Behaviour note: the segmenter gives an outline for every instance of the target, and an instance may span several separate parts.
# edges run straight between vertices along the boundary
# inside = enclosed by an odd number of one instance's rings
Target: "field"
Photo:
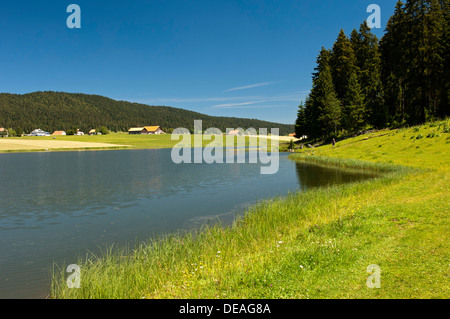
[[[112,248],[97,256],[91,255],[78,260],[82,270],[81,289],[68,289],[65,281],[66,275],[64,265],[55,266],[50,297],[55,298],[346,298],[449,298],[450,252],[450,200],[449,181],[450,120],[405,129],[380,131],[338,142],[335,148],[329,145],[312,149],[304,149],[291,157],[296,160],[355,169],[375,170],[380,173],[379,177],[358,183],[314,189],[263,202],[251,208],[230,227],[212,226],[189,234],[172,234],[130,247]],[[372,271],[371,264],[380,268],[380,288],[370,288],[367,283]]]
[[[126,133],[112,133],[105,135],[64,136],[36,137],[16,137],[0,138],[0,152],[21,152],[44,151],[80,150],[95,149],[146,149],[171,148],[178,144],[180,140],[172,140],[171,134],[155,135],[130,135]],[[213,136],[212,139],[204,139],[201,146],[205,146],[216,143],[217,137]],[[248,137],[245,141],[245,145],[258,142],[257,137]],[[190,139],[191,146],[194,146],[194,136],[192,135]],[[226,137],[222,136],[222,141],[225,146]],[[282,141],[288,139],[288,137],[278,137]],[[266,137],[268,140],[268,145],[271,145],[270,141],[272,137]],[[238,146],[237,139],[234,144]]]
[[[34,139],[36,140],[21,138],[2,138],[0,141],[0,152],[14,152],[37,151],[71,150],[104,149],[117,148],[128,147],[124,145],[106,143],[92,142],[71,141],[59,139],[55,140],[51,139]]]
[[[16,138],[9,137],[0,139],[0,152],[31,151],[50,151],[69,150],[92,149],[106,149],[129,148],[163,148],[170,147],[175,144],[170,141],[170,135],[150,136],[146,136],[112,133],[107,135],[89,136],[90,135],[78,136],[56,136],[54,139],[53,136],[47,137],[24,137]]]

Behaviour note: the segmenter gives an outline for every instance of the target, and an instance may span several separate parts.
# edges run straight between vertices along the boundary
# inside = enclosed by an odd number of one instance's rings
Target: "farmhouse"
[[[160,126],[146,126],[144,127],[147,132],[147,133],[144,134],[164,134],[164,133]]]
[[[145,133],[146,131],[144,127],[140,127],[138,128],[130,128],[128,131],[129,134],[147,134]]]
[[[161,128],[160,126],[143,126],[145,127],[140,127],[130,128],[128,131],[129,134],[141,134],[145,135],[156,134],[165,134]]]
[[[50,133],[48,132],[46,132],[41,129],[36,129],[31,132],[30,136],[50,136]]]
[[[231,130],[226,134],[229,135],[243,135],[241,131],[239,130]]]
[[[56,131],[51,135],[58,135],[65,136],[66,134],[66,132],[64,131]]]
[[[96,129],[91,129],[88,134],[91,135],[96,135]]]
[[[2,127],[0,127],[0,137],[8,137],[9,131],[6,129]]]

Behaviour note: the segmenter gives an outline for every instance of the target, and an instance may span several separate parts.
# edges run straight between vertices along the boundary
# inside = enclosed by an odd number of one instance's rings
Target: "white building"
[[[6,129],[2,127],[0,127],[0,137],[8,137],[9,135],[9,131]]]
[[[30,136],[50,136],[50,133],[48,132],[46,132],[41,129],[36,129],[31,132]]]

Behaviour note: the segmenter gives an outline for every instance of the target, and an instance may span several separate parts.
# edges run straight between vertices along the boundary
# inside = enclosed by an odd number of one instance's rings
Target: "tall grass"
[[[450,202],[448,165],[446,135],[435,139],[421,139],[420,146],[433,152],[427,156],[408,145],[419,141],[408,138],[412,128],[399,132],[392,132],[382,137],[362,141],[365,136],[349,140],[335,148],[327,147],[315,149],[322,155],[295,154],[291,158],[321,165],[330,165],[350,169],[372,170],[380,173],[378,177],[354,183],[317,188],[263,201],[251,207],[230,226],[212,225],[186,233],[171,234],[138,243],[131,248],[111,247],[98,254],[91,254],[78,261],[81,268],[81,289],[67,289],[65,267],[54,270],[50,298],[429,298],[450,298],[448,266],[450,223],[448,217]],[[382,270],[382,289],[368,289],[365,284],[368,275],[366,269],[369,264],[379,264]],[[370,161],[374,156],[369,150],[389,140],[390,149],[384,160]],[[365,160],[345,159],[341,156],[350,153]],[[431,124],[427,130],[436,129]]]
[[[351,170],[358,171],[363,170],[367,170],[379,173],[383,173],[400,172],[406,173],[419,170],[419,168],[415,168],[402,165],[395,164],[383,162],[371,162],[353,159],[342,158],[317,155],[310,155],[303,153],[298,153],[290,155],[291,159],[299,161],[305,161],[309,163],[313,163],[320,166],[335,167]]]
[[[98,255],[91,254],[77,263],[81,266],[82,289],[67,289],[65,267],[54,273],[51,291],[51,298],[200,298],[229,297],[236,296],[236,286],[241,290],[239,297],[260,296],[260,292],[254,291],[256,283],[265,284],[264,275],[276,260],[276,257],[287,242],[294,240],[302,233],[317,225],[324,225],[335,219],[345,218],[350,212],[358,209],[359,204],[344,199],[373,190],[400,178],[395,169],[383,165],[358,163],[358,168],[385,170],[385,175],[374,180],[345,185],[320,188],[303,193],[298,193],[263,201],[252,207],[229,227],[219,225],[209,226],[187,233],[170,234],[141,243],[132,248],[110,247]],[[350,161],[346,167],[359,161]]]

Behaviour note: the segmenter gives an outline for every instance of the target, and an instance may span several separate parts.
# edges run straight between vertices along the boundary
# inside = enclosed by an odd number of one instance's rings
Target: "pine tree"
[[[295,134],[298,139],[304,135],[308,135],[309,134],[308,129],[308,123],[306,115],[305,105],[304,105],[303,101],[302,101],[298,108],[297,117],[295,124]]]
[[[428,9],[424,17],[424,61],[425,65],[424,74],[424,85],[426,89],[424,93],[426,102],[427,112],[432,116],[438,116],[442,114],[440,109],[442,105],[442,91],[444,88],[443,83],[445,83],[445,53],[445,18],[443,8],[438,0],[430,0],[428,4]]]
[[[335,88],[337,96],[342,103],[343,103],[347,92],[349,83],[350,75],[356,71],[356,61],[355,54],[350,41],[345,34],[345,32],[341,29],[338,37],[333,46],[332,51],[330,63],[333,81]]]
[[[309,137],[315,138],[320,135],[319,134],[319,130],[317,120],[318,115],[317,113],[317,109],[314,107],[312,98],[311,97],[312,93],[310,93],[306,98],[304,104],[304,111],[305,123],[306,123],[305,127],[305,131],[300,133],[308,136]]]
[[[359,83],[356,71],[355,71],[350,75],[348,87],[344,101],[343,112],[343,124],[345,129],[349,132],[357,132],[362,129],[365,125],[365,108],[364,95],[362,91],[361,87]]]
[[[383,88],[381,78],[381,57],[378,38],[372,33],[366,22],[360,25],[359,32],[353,30],[350,40],[355,53],[358,76],[358,80],[361,86],[364,97],[364,102],[366,106],[366,122],[378,128],[385,126],[387,121],[387,111],[384,104],[383,93]]]
[[[329,92],[323,97],[320,104],[321,106],[320,110],[321,112],[318,121],[320,126],[322,124],[322,136],[329,136],[332,131],[336,136],[339,126],[340,128],[341,114],[341,104],[335,92],[333,87],[331,87]]]
[[[316,60],[317,65],[313,74],[313,85],[310,93],[304,103],[299,106],[296,123],[296,136],[306,135],[311,138],[317,138],[328,137],[332,132],[336,132],[340,124],[341,105],[334,88],[330,65],[331,53],[328,49],[322,48]]]
[[[360,26],[359,32],[353,29],[349,40],[342,29],[330,52],[323,47],[317,60],[316,71],[313,76],[313,87],[303,109],[299,111],[298,122],[303,124],[311,137],[326,137],[340,128],[352,133],[370,125],[379,128],[389,125],[394,126],[422,123],[434,117],[442,117],[450,115],[449,94],[450,45],[449,35],[450,7],[450,0],[407,0],[407,2],[398,1],[393,15],[388,21],[385,34],[379,42],[365,22]]]
[[[401,123],[405,122],[405,85],[406,71],[408,67],[406,60],[405,38],[407,37],[408,28],[406,16],[404,9],[404,5],[402,1],[398,1],[394,13],[387,22],[386,31],[380,42],[381,60],[381,74],[384,92],[384,98],[388,111],[391,124],[395,121]]]
[[[441,101],[440,106],[438,112],[438,116],[442,117],[450,115],[450,108],[449,104],[450,96],[450,80],[448,74],[448,70],[450,70],[450,1],[446,0],[440,0],[441,9],[443,13],[443,19],[444,17],[443,26],[443,30],[442,39],[444,54],[444,62],[443,69],[447,71],[447,76],[445,73],[441,85]]]
[[[423,89],[421,77],[423,76],[423,52],[418,52],[423,49],[423,28],[425,8],[423,0],[407,0],[404,6],[404,10],[406,17],[406,22],[407,26],[405,39],[403,43],[403,49],[405,52],[404,62],[409,66],[406,70],[404,93],[406,102],[405,105],[405,112],[407,115],[407,122],[411,124],[417,124],[424,120],[425,115],[423,111]]]
[[[322,48],[317,60],[317,72],[314,74],[313,85],[311,96],[313,100],[312,104],[315,110],[317,110],[317,115],[316,119],[318,130],[318,136],[327,137],[332,132],[336,133],[340,123],[341,105],[334,88],[330,64],[331,54],[329,50]]]
[[[440,113],[443,85],[445,74],[445,44],[444,35],[445,19],[442,7],[438,0],[408,0],[404,6],[404,11],[406,23],[406,35],[402,44],[405,55],[402,62],[405,67],[404,74],[404,81],[405,111],[408,117],[407,121],[411,124],[421,123]]]

